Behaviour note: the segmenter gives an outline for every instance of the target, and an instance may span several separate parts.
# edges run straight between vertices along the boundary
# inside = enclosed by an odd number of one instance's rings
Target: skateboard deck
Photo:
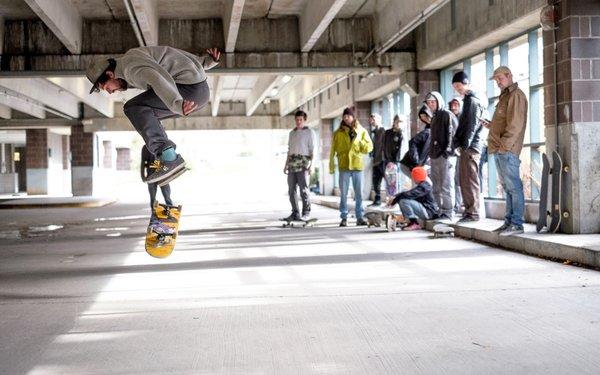
[[[454,228],[450,226],[443,224],[435,224],[433,228],[434,234],[434,238],[449,237],[454,237]]]
[[[555,233],[559,230],[562,218],[562,201],[561,197],[562,193],[562,175],[563,165],[561,156],[555,151],[553,151],[552,156],[553,161],[552,172],[552,203],[550,213],[551,211],[551,221],[548,232]]]
[[[314,226],[314,223],[319,219],[315,218],[312,218],[308,220],[289,220],[285,218],[279,220],[284,222],[282,226],[285,227],[310,227]]]
[[[164,258],[169,256],[173,252],[177,238],[182,206],[170,206],[157,203],[154,208],[154,215],[165,225],[174,229],[174,233],[171,235],[166,235],[157,233],[149,226],[147,230],[145,245],[146,252],[150,255],[157,258]]]
[[[388,197],[395,196],[397,193],[398,169],[398,167],[395,163],[389,162],[386,166],[384,174],[386,183],[386,192]]]
[[[543,164],[541,177],[540,196],[539,211],[539,215],[536,227],[536,231],[539,233],[546,227],[548,226],[548,209],[547,205],[548,203],[549,181],[550,176],[552,172],[551,170],[549,161],[547,156],[544,152],[542,155],[542,164]]]

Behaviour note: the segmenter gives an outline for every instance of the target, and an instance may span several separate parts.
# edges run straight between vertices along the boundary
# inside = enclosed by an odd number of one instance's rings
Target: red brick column
[[[425,127],[422,124],[418,117],[418,112],[427,94],[432,91],[439,91],[439,75],[437,71],[419,71],[417,75],[417,96],[411,98],[411,114],[410,118],[411,126],[411,133],[410,137],[412,137]]]
[[[94,185],[93,177],[94,163],[94,133],[90,133],[84,132],[84,128],[81,124],[71,127],[70,146],[71,151],[72,185],[72,192],[74,196],[93,195]]]
[[[569,212],[569,217],[562,220],[561,231],[567,233],[600,233],[600,200],[596,199],[600,186],[600,2],[596,0],[562,0],[557,6],[558,20],[556,34],[557,59],[556,68],[556,99],[558,128],[555,119],[554,57],[554,38],[553,31],[545,31],[543,35],[544,45],[544,115],[546,127],[546,143],[548,154],[557,149],[569,171],[563,175],[563,193],[564,209]]]
[[[48,168],[48,140],[47,129],[26,129],[26,169],[41,169]]]

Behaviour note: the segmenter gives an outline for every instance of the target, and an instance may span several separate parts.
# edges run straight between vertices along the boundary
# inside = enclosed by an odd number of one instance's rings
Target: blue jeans
[[[423,205],[419,202],[415,200],[409,199],[400,199],[399,204],[402,214],[405,218],[414,220],[419,219],[425,220],[429,219],[429,215],[427,211]]]
[[[355,210],[357,219],[363,219],[362,194],[362,187],[363,171],[350,170],[352,171],[339,171],[339,186],[341,191],[340,206],[340,217],[343,219],[347,219],[348,212],[347,201],[347,196],[349,188],[350,179],[352,179],[352,183],[355,197]]]
[[[495,156],[496,165],[499,177],[506,196],[506,210],[505,223],[522,227],[524,221],[523,216],[524,216],[525,204],[523,185],[520,175],[520,159],[514,154],[509,151],[504,153],[496,153]]]

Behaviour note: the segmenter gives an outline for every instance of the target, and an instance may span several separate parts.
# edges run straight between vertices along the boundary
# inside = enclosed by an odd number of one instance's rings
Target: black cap
[[[452,79],[452,83],[456,83],[469,84],[469,78],[467,74],[463,71],[458,71],[460,72],[455,73]]]
[[[348,107],[346,108],[345,108],[343,112],[343,116],[345,115],[349,115],[353,117],[355,116],[354,113],[354,112],[353,108]]]

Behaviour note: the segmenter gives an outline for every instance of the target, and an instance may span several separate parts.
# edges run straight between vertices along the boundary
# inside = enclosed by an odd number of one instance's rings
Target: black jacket
[[[384,135],[386,131],[381,125],[376,129],[370,128],[370,136],[373,143],[373,151],[369,154],[373,158],[373,162],[376,164],[383,162],[384,158]]]
[[[464,150],[472,149],[478,152],[481,152],[483,144],[482,143],[481,134],[483,127],[480,120],[485,116],[485,107],[474,91],[470,91],[463,97],[463,103],[462,112],[458,120],[459,124],[454,137],[453,143],[454,149],[459,147]]]
[[[427,161],[429,156],[430,144],[430,128],[428,124],[427,127],[412,138],[409,142],[409,149],[403,157],[400,163],[411,169],[417,166],[421,166],[425,165]]]
[[[456,154],[453,147],[453,139],[458,123],[456,116],[451,112],[445,108],[445,102],[439,93],[435,91],[431,93],[437,100],[438,104],[438,109],[434,114],[431,122],[430,147],[429,157],[433,159],[441,157],[447,158]]]
[[[435,218],[438,212],[438,207],[433,197],[432,190],[432,186],[427,181],[423,181],[413,188],[407,191],[402,192],[396,195],[394,199],[392,204],[397,204],[401,200],[405,199],[409,199],[414,200],[422,204],[428,213],[430,218]]]
[[[401,146],[403,139],[403,135],[401,130],[395,131],[392,129],[385,130],[383,151],[384,155],[384,160],[387,162],[399,163],[401,159]]]

